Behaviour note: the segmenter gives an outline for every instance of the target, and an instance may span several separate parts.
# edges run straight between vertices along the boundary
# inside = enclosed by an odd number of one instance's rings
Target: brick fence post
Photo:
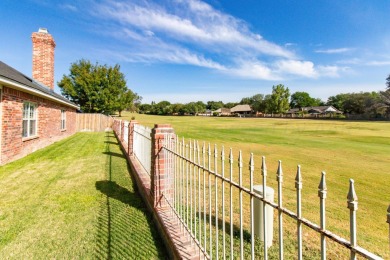
[[[125,122],[126,121],[122,120],[120,122],[121,133],[120,138],[120,142],[123,143],[124,139],[124,126]]]
[[[122,121],[120,120],[115,121],[117,122],[116,125],[116,133],[119,140],[120,142],[121,136],[121,123]]]
[[[113,123],[113,127],[114,133],[117,133],[117,120],[114,120]]]
[[[154,208],[165,209],[169,206],[165,199],[171,200],[173,196],[174,188],[173,181],[173,177],[174,165],[172,161],[169,161],[170,156],[162,149],[164,141],[168,138],[171,139],[175,139],[174,130],[170,124],[155,124],[155,126],[152,130],[152,134],[151,135],[152,139],[151,168],[151,195]]]
[[[134,154],[134,128],[138,123],[138,121],[136,120],[132,120],[129,122],[128,131],[128,155],[131,156]]]

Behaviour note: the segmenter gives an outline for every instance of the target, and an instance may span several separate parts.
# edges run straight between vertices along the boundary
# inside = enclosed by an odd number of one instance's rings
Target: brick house
[[[33,50],[33,77],[31,78],[4,63],[0,61],[0,165],[13,161],[75,133],[76,131],[76,111],[78,107],[73,103],[60,95],[54,92],[54,53],[55,43],[53,38],[46,29],[40,29],[32,34]]]

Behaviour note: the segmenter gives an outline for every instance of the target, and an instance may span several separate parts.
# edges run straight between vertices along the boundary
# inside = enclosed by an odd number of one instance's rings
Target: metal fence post
[[[299,260],[302,259],[302,226],[301,219],[302,215],[301,204],[301,196],[302,184],[301,169],[300,165],[298,165],[297,170],[297,174],[295,180],[295,186],[297,194],[297,229],[298,249],[298,258]]]
[[[280,160],[279,159],[277,173],[277,177],[276,179],[278,183],[278,210],[279,230],[279,259],[282,260],[283,260],[283,248],[284,250],[283,241],[283,217],[281,209],[283,204],[282,201],[282,186],[283,178],[282,161]]]
[[[356,227],[356,212],[358,208],[358,204],[357,200],[358,200],[354,187],[354,180],[350,178],[350,183],[348,195],[347,196],[348,206],[347,206],[350,210],[350,240],[351,246],[353,249],[357,246]],[[356,260],[356,255],[355,251],[351,249],[351,252],[350,259]]]
[[[321,229],[324,230],[326,229],[325,207],[325,202],[327,191],[326,181],[325,176],[325,172],[322,172],[322,175],[320,183],[318,187],[318,195],[320,199],[320,215]],[[321,259],[324,260],[326,259],[326,244],[325,235],[321,233]]]
[[[164,153],[163,148],[164,141],[166,138],[175,139],[174,131],[170,124],[155,124],[155,126],[152,130],[152,141],[151,164],[151,193],[153,204],[155,208],[168,209],[169,205],[165,199],[171,200],[173,197],[173,182],[171,182],[171,176],[173,173],[173,165],[168,162],[168,156]],[[171,165],[171,168],[166,167]],[[165,198],[164,200],[163,195]]]

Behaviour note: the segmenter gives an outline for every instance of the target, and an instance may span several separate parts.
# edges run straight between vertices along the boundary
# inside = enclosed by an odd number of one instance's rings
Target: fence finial
[[[319,186],[318,187],[318,195],[319,197],[324,199],[326,198],[327,188],[326,184],[326,180],[325,176],[326,174],[323,170]]]
[[[350,183],[349,190],[347,197],[348,201],[348,208],[351,210],[357,210],[357,201],[358,199],[355,191],[354,184],[354,180],[352,179],[350,179]]]
[[[214,148],[214,157],[217,158],[218,157],[217,146],[215,143]]]
[[[249,166],[249,170],[252,171],[254,170],[254,162],[253,153],[251,153],[250,158]]]
[[[265,176],[267,175],[267,169],[266,165],[265,156],[262,156],[262,165],[261,167],[262,171],[262,175]]]
[[[301,190],[302,188],[302,182],[301,171],[301,167],[299,164],[297,167],[297,172],[295,180],[295,188]]]
[[[283,183],[283,175],[282,166],[282,162],[280,159],[278,162],[277,176],[276,180],[281,183],[282,181]]]
[[[240,149],[239,153],[238,162],[238,167],[241,168],[243,167],[242,156],[242,152]]]
[[[221,161],[224,162],[225,161],[225,157],[224,146],[222,146],[221,149]]]

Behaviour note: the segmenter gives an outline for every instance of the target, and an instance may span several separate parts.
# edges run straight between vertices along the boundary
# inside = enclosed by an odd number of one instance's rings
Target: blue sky
[[[330,96],[340,93],[385,90],[385,77],[390,74],[390,1],[384,0],[371,1],[353,0],[301,0],[297,1],[279,0],[249,0],[235,1],[209,0],[205,1],[191,0],[127,1],[91,0],[76,1],[68,0],[1,0],[0,9],[2,39],[0,41],[0,60],[26,74],[31,76],[31,34],[40,27],[47,28],[56,41],[55,60],[55,82],[59,81],[69,70],[70,64],[83,58],[102,64],[114,65],[119,64],[127,79],[128,87],[143,97],[143,102],[167,100],[171,102],[181,102],[219,100],[226,102],[240,101],[242,97],[251,96],[258,93],[269,94],[275,84],[285,84],[291,92],[306,91],[313,97],[325,100]]]

